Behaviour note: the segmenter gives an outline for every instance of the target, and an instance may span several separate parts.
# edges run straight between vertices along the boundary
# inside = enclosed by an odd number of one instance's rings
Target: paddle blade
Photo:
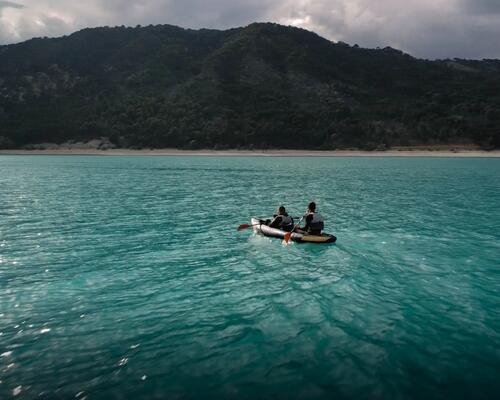
[[[246,229],[252,226],[248,224],[242,224],[236,229],[239,231]]]
[[[287,242],[287,245],[291,237],[292,234],[293,233],[289,232],[284,235],[284,240],[286,244]]]

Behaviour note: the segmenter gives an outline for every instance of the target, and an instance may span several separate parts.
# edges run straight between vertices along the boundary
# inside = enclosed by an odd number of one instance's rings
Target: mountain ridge
[[[327,149],[344,148],[387,149],[393,146],[473,143],[488,149],[500,147],[500,60],[421,60],[389,47],[382,49],[365,49],[339,42],[335,43],[303,29],[268,23],[255,23],[246,27],[223,30],[194,30],[168,25],[141,27],[88,28],[63,37],[51,39],[32,39],[22,43],[0,46],[0,148],[17,148],[36,143],[91,140],[98,137],[107,137],[119,147],[234,148],[284,148]]]

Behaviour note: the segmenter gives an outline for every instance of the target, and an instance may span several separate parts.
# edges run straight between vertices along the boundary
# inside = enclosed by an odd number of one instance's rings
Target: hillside
[[[445,144],[477,144],[486,149],[500,148],[500,61],[420,60],[393,49],[364,49],[342,43],[333,43],[305,30],[273,24],[253,24],[247,27],[224,31],[208,30],[189,30],[167,25],[130,28],[125,27],[86,29],[64,37],[52,39],[35,39],[15,45],[0,46],[0,148],[18,148],[26,145],[45,142],[87,141],[99,137],[107,137],[119,147],[190,148],[344,148],[385,149],[394,146]]]

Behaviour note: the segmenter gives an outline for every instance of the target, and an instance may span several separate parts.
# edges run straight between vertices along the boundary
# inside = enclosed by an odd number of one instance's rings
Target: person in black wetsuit
[[[313,235],[321,235],[321,233],[324,228],[324,219],[320,214],[316,212],[316,203],[312,202],[308,204],[308,209],[305,215],[304,214],[305,226],[302,228],[297,228],[296,231],[297,232],[305,233]]]
[[[294,225],[293,218],[288,215],[284,206],[280,206],[278,210],[278,214],[274,216],[274,218],[272,221],[268,220],[270,222],[266,224],[272,228],[280,229],[284,231],[290,232],[293,228]]]

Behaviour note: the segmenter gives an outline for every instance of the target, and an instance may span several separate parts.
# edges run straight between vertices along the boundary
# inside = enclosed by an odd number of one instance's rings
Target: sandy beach
[[[125,156],[236,156],[259,157],[469,157],[496,158],[500,157],[500,151],[464,150],[444,150],[438,149],[434,150],[413,148],[411,149],[395,149],[384,151],[337,150],[331,151],[297,150],[190,150],[168,149],[145,149],[141,150],[121,149],[110,149],[106,150],[92,149],[60,149],[28,150],[20,149],[4,150],[0,150],[0,155],[61,155],[68,156],[72,155]]]

